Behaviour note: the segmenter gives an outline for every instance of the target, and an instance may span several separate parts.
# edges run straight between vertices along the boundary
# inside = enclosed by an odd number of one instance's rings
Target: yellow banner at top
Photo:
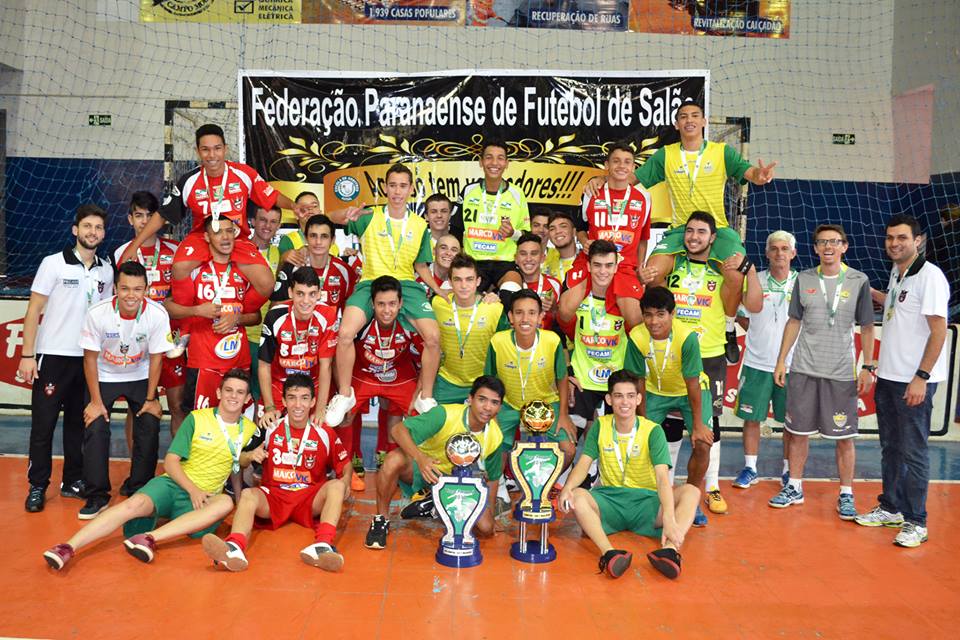
[[[140,22],[187,22],[263,24],[298,24],[301,20],[301,0],[140,0]]]

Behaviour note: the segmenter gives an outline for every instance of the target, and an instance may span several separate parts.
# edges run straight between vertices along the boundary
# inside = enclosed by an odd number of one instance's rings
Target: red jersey
[[[264,319],[258,353],[258,360],[271,364],[271,379],[282,384],[288,375],[296,373],[305,373],[315,380],[319,372],[318,367],[320,359],[333,357],[336,350],[338,327],[339,329],[337,307],[317,305],[309,319],[305,321],[296,321],[290,303],[281,303],[269,310]]]
[[[430,266],[430,276],[432,280],[432,283],[444,290],[452,291],[452,286],[449,280],[449,278],[441,280],[435,273],[433,269],[433,265]],[[432,298],[436,294],[432,287],[417,273],[415,280],[418,283],[424,288],[428,300]]]
[[[243,327],[238,327],[236,332],[231,334],[218,334],[213,331],[213,321],[202,318],[192,318],[190,322],[191,337],[188,349],[188,368],[207,368],[225,372],[234,367],[249,368],[251,360],[248,342]],[[194,306],[219,299],[223,312],[242,313],[244,299],[250,286],[248,281],[232,262],[223,264],[210,261],[203,264],[194,272]]]
[[[355,343],[356,355],[353,377],[375,383],[402,383],[417,378],[420,354],[422,351],[422,341],[418,334],[406,330],[398,320],[391,329],[379,329],[377,321],[373,320],[361,332]]]
[[[544,329],[552,329],[554,324],[555,312],[558,304],[561,291],[561,286],[559,281],[551,276],[541,273],[536,282],[532,283],[523,282],[523,288],[532,290],[539,294],[545,306],[552,300],[552,305],[551,310],[545,313],[541,327]]]
[[[162,304],[171,292],[172,270],[173,259],[177,249],[177,243],[164,239],[157,239],[156,243],[149,247],[144,246],[137,250],[136,262],[146,267],[148,284],[147,297],[152,300]],[[128,241],[117,248],[114,255],[115,263],[119,265],[120,258],[131,242]]]
[[[326,266],[322,268],[313,268],[321,282],[321,289],[318,301],[320,305],[329,305],[342,311],[358,280],[355,271],[343,260],[335,256],[330,256]],[[299,268],[289,263],[285,263],[277,276],[277,284],[270,300],[276,302],[289,300],[290,277]]]
[[[342,474],[343,470],[349,461],[349,455],[339,439],[331,428],[325,424],[317,425],[311,422],[302,430],[289,425],[290,440],[287,439],[288,418],[284,417],[273,427],[266,432],[265,443],[268,455],[263,463],[262,486],[296,491],[314,485],[321,485],[326,482],[328,471],[332,469],[339,478]]]
[[[180,177],[159,210],[164,219],[178,224],[189,211],[193,214],[193,232],[203,232],[204,220],[216,210],[221,216],[229,218],[241,229],[240,238],[250,238],[250,231],[247,220],[248,199],[266,210],[273,207],[279,195],[255,170],[247,165],[227,161],[223,176],[215,178],[208,177],[202,167],[198,167]]]
[[[591,198],[585,197],[582,204],[582,219],[588,223],[588,240],[608,240],[615,244],[618,252],[622,256],[621,262],[635,267],[638,263],[637,257],[638,245],[641,241],[648,240],[650,235],[650,216],[652,203],[649,193],[638,186],[631,186],[623,190],[613,190],[606,186]]]

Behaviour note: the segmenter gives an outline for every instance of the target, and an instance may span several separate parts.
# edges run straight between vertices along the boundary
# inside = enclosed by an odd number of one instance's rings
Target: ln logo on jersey
[[[237,333],[226,336],[219,341],[215,347],[214,351],[216,356],[225,360],[233,359],[240,351],[244,334],[238,331]]]

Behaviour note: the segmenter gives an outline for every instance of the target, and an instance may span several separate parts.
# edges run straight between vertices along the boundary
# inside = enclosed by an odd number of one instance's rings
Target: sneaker
[[[110,497],[99,496],[88,498],[85,503],[78,513],[78,519],[83,520],[92,520],[100,513],[108,508],[110,500]]]
[[[370,549],[380,550],[386,548],[387,535],[389,531],[389,521],[382,515],[376,515],[372,521],[365,540],[365,546]]]
[[[351,491],[356,492],[364,492],[366,487],[365,482],[365,473],[353,473],[351,476]]]
[[[839,495],[837,503],[837,509],[840,519],[845,520],[853,520],[856,518],[857,514],[854,501],[854,496],[851,494],[844,493]]]
[[[698,505],[692,525],[695,527],[704,527],[708,525],[708,520]]]
[[[166,358],[171,359],[175,359],[179,358],[183,355],[190,340],[190,335],[188,334],[181,335],[177,334],[173,342],[173,346],[165,354]]]
[[[736,364],[739,362],[740,354],[740,349],[737,340],[737,334],[735,330],[733,331],[727,331],[725,334],[726,338],[725,351],[725,356],[729,364]]]
[[[724,499],[720,493],[719,489],[706,492],[704,500],[711,512],[717,514],[726,514],[728,510],[728,506]]]
[[[775,496],[769,500],[768,505],[774,508],[786,508],[792,505],[804,503],[804,497],[802,491],[798,491],[788,484]]]
[[[436,512],[434,508],[434,501],[432,491],[422,489],[411,497],[411,502],[402,509],[400,514],[402,519],[409,519],[432,518],[436,517]]]
[[[37,486],[31,486],[28,493],[25,503],[25,511],[33,513],[43,511],[45,504],[45,487]]]
[[[908,521],[906,521],[897,535],[894,540],[894,544],[901,547],[914,548],[919,546],[928,540],[928,532],[927,528]]]
[[[385,459],[387,455],[387,450],[378,450],[375,455],[376,467],[378,471],[382,468]]]
[[[503,480],[502,484],[507,492],[515,492],[520,491],[520,487],[514,477],[510,477]]]
[[[156,550],[156,543],[152,536],[148,534],[137,534],[123,541],[123,544],[128,553],[139,560],[145,563],[150,563],[154,559]]]
[[[216,566],[225,568],[232,572],[237,572],[245,570],[248,566],[248,562],[242,549],[235,543],[231,541],[226,541],[213,534],[205,534],[201,540],[202,548],[205,554],[213,561]]]
[[[67,485],[61,483],[60,492],[60,496],[68,498],[83,499],[86,489],[83,480],[77,480]]]
[[[43,556],[48,565],[53,569],[59,571],[72,559],[75,553],[74,549],[68,544],[58,544],[44,552]]]
[[[122,497],[129,497],[133,495],[136,491],[129,486],[128,482],[125,481],[118,490],[118,494]]]
[[[626,572],[630,565],[632,560],[632,554],[623,550],[611,549],[601,556],[599,562],[599,572],[604,573],[611,578],[619,578]]]
[[[327,571],[334,572],[338,571],[342,568],[344,561],[343,556],[337,552],[336,548],[329,544],[321,542],[317,542],[306,547],[300,551],[300,557],[303,562],[307,564]]]
[[[744,467],[733,481],[732,485],[736,488],[746,489],[753,485],[758,483],[759,481],[758,475],[756,471],[748,467]]]
[[[330,427],[335,428],[342,424],[347,414],[356,404],[355,394],[351,388],[349,397],[338,393],[329,402],[325,416],[325,421]]]
[[[424,398],[422,395],[418,394],[413,406],[416,411],[421,415],[425,413],[438,405],[434,398]]]
[[[647,558],[653,567],[668,578],[675,579],[680,575],[681,569],[681,556],[675,549],[667,548],[660,548],[647,554]]]
[[[904,523],[904,519],[901,513],[888,512],[879,505],[877,505],[870,511],[864,514],[857,515],[854,519],[856,523],[863,526],[872,527],[886,526],[900,528]]]

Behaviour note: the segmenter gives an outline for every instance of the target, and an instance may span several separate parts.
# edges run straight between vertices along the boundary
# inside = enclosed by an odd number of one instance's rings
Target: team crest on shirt
[[[172,278],[172,269],[164,269],[161,274],[164,281],[173,279]]]
[[[624,321],[622,319],[620,320],[615,320],[613,330],[617,332],[618,332],[622,330],[624,325]]]
[[[98,284],[98,293],[102,294],[104,290],[105,284],[103,281],[98,281],[97,286]]]
[[[233,208],[236,209],[241,209],[243,204],[243,199],[242,197],[238,197],[233,199]]]
[[[707,289],[712,292],[716,290],[717,282],[712,280],[707,282]]]
[[[842,429],[847,425],[848,418],[845,412],[840,411],[833,414],[833,421],[836,427]]]
[[[635,227],[639,225],[640,220],[640,216],[630,216],[630,226]],[[632,201],[631,204],[634,206],[638,206]]]
[[[46,396],[51,396],[55,393],[56,389],[56,385],[51,382],[46,384],[44,388],[44,392]]]
[[[316,462],[316,455],[306,455],[305,458],[305,466],[311,469],[315,466]]]
[[[908,292],[906,290],[902,290],[904,291],[901,291],[898,297],[898,302],[902,303],[905,301]]]

